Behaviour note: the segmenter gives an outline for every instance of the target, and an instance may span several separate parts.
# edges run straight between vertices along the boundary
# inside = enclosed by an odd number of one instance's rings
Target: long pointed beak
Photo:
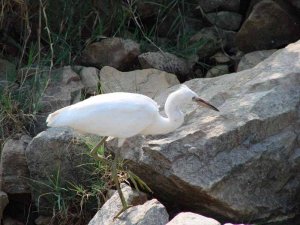
[[[200,105],[201,106],[212,109],[212,110],[219,111],[217,108],[206,101],[198,97],[194,97],[193,100],[194,101]]]

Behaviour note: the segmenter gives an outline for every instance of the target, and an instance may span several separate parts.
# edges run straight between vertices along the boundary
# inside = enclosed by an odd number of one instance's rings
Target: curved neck
[[[174,130],[182,125],[184,121],[184,116],[183,112],[179,109],[180,102],[176,97],[176,93],[172,93],[167,99],[166,103],[165,104],[165,112],[167,116],[168,117],[164,117],[160,115],[155,122],[149,127],[145,130],[145,134],[154,134],[152,135],[159,134],[165,134],[174,131]]]
[[[179,99],[176,99],[176,95],[177,94],[173,93],[168,98],[165,104],[165,112],[167,116],[168,124],[170,126],[174,129],[179,128],[177,127],[181,126],[184,121],[184,115],[180,108],[180,104]]]

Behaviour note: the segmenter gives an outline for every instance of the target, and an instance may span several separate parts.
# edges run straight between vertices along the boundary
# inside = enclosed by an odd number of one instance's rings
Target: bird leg
[[[112,163],[112,177],[116,186],[122,205],[122,208],[117,214],[114,218],[115,219],[121,214],[129,208],[133,206],[129,205],[128,205],[125,199],[122,191],[120,187],[120,184],[118,178],[117,170],[117,166],[119,155],[119,148],[118,148],[115,155],[114,159]]]
[[[125,199],[122,191],[120,187],[120,184],[118,179],[117,168],[118,159],[119,159],[120,150],[118,147],[113,160],[111,168],[112,172],[112,177],[115,184],[122,204],[122,208],[117,214],[114,218],[114,219],[116,218],[125,211],[129,208],[133,206],[129,205],[128,205]],[[97,154],[97,150],[100,146],[104,144],[108,137],[106,136],[101,139],[101,140],[91,151],[90,153],[95,159],[100,160],[98,159],[102,160],[104,159],[101,155]]]
[[[97,149],[103,145],[107,139],[108,137],[106,136],[104,137],[103,137],[99,143],[95,146],[93,148],[90,152],[90,153],[95,159],[99,160],[103,160],[105,158],[103,157],[97,153]]]

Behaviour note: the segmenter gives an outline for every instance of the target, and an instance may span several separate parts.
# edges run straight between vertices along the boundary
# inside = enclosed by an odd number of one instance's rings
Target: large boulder
[[[171,203],[175,201],[177,206],[205,215],[210,215],[221,220],[260,221],[282,219],[294,216],[299,213],[298,204],[300,181],[300,161],[299,130],[300,80],[300,40],[275,53],[270,57],[252,69],[209,79],[196,79],[186,82],[189,87],[219,108],[220,112],[200,108],[194,105],[188,105],[183,109],[187,115],[184,125],[172,133],[165,135],[130,138],[130,145],[125,145],[121,153],[123,158],[128,160],[130,168],[147,183],[158,197],[166,203]],[[175,86],[156,98],[159,104],[163,104],[169,93],[179,87]]]
[[[268,0],[263,0],[258,3],[254,6],[252,11],[248,17],[244,22],[236,37],[238,46],[242,51],[247,52],[270,49],[279,48],[285,45],[294,41],[298,40],[300,36],[300,19],[296,17],[284,7],[282,7],[274,1]]]
[[[146,95],[152,98],[159,94],[160,92],[164,91],[168,88],[180,83],[177,78],[174,74],[172,74],[162,71],[155,69],[150,69],[138,70],[127,72],[122,72],[117,70],[112,67],[106,66],[101,69],[100,73],[100,77],[101,89],[104,93],[119,92],[125,92],[138,93]]]
[[[124,70],[131,66],[131,65],[140,53],[140,48],[139,44],[129,39],[125,39],[115,37],[111,38],[106,38],[100,42],[96,42],[89,45],[83,50],[81,60],[84,65],[90,66],[94,66],[100,69],[104,66],[111,66],[117,69]]]

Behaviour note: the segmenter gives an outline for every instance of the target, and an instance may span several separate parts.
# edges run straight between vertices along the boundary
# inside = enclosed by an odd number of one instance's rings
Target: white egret
[[[92,149],[92,153],[95,154],[97,147],[101,145],[105,141],[108,136],[118,138],[118,147],[120,148],[123,144],[125,139],[139,134],[144,135],[150,135],[165,134],[173,131],[184,123],[184,115],[180,108],[186,103],[191,102],[195,102],[202,106],[218,111],[218,109],[209,103],[200,98],[197,94],[186,86],[182,85],[179,89],[171,93],[168,97],[165,104],[165,112],[168,117],[163,117],[159,112],[159,108],[156,102],[144,95],[133,93],[128,93],[120,92],[105,94],[94,96],[73,105],[65,107],[50,114],[47,119],[47,125],[51,127],[70,127],[80,132],[95,134],[104,137],[98,145]],[[116,168],[116,163],[117,153],[112,166],[112,175],[116,185],[124,210],[128,207],[120,188],[117,177]]]

